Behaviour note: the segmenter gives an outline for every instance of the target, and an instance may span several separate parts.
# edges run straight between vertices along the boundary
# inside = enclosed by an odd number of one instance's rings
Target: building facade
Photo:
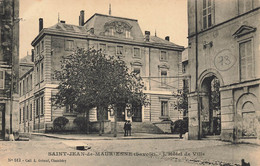
[[[259,44],[260,35],[259,31],[260,25],[259,21],[260,15],[260,0],[231,0],[227,1],[213,0],[188,0],[188,31],[189,47],[188,64],[191,77],[191,84],[189,98],[189,139],[199,139],[208,135],[220,134],[222,140],[235,141],[241,138],[259,138],[259,123],[260,119],[259,94],[260,91],[259,86],[260,81],[259,64],[260,42]]]
[[[169,41],[169,37],[162,39],[156,36],[152,36],[149,31],[146,31],[144,36],[140,28],[137,20],[112,16],[111,15],[95,14],[86,21],[84,19],[84,11],[80,11],[79,25],[74,25],[66,24],[65,21],[61,21],[54,25],[48,28],[43,28],[43,20],[39,18],[39,33],[36,38],[31,42],[34,49],[34,57],[33,80],[33,98],[31,120],[33,126],[32,131],[45,131],[48,126],[52,124],[54,119],[60,116],[64,116],[68,118],[70,123],[66,126],[69,128],[74,128],[73,121],[76,117],[80,115],[68,109],[58,109],[51,105],[50,98],[57,93],[57,87],[59,82],[53,77],[55,70],[60,70],[60,61],[62,56],[71,55],[76,48],[93,48],[97,50],[101,50],[108,55],[118,56],[125,61],[130,71],[133,71],[140,74],[144,81],[145,85],[144,92],[148,95],[151,105],[147,107],[135,107],[132,114],[126,110],[120,110],[118,113],[118,121],[130,120],[134,122],[157,122],[168,119],[174,120],[182,118],[182,114],[173,106],[176,100],[173,96],[173,92],[176,92],[179,86],[178,74],[181,72],[180,66],[181,62],[181,53],[184,48]],[[23,114],[23,108],[31,110],[30,100],[22,94],[20,102],[20,114]],[[90,113],[90,121],[97,121],[97,112],[93,108]],[[26,124],[22,120],[20,126],[21,131],[26,131],[30,122]],[[113,114],[108,111],[105,116],[108,121],[114,121]],[[28,77],[30,72],[24,78]],[[23,81],[21,77],[21,85]]]
[[[0,139],[7,139],[10,133],[12,134],[13,132],[18,131],[18,112],[19,106],[18,85],[17,87],[19,76],[19,0],[0,0]]]

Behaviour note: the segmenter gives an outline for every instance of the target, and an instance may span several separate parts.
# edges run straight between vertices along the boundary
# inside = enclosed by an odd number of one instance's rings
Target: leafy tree
[[[220,94],[219,90],[220,84],[219,80],[216,78],[214,78],[211,82],[211,105],[210,103],[211,110],[220,110]]]
[[[74,111],[86,113],[87,120],[89,120],[89,109],[96,107],[98,112],[102,116],[106,108],[112,106],[115,113],[115,128],[116,126],[116,112],[119,107],[124,107],[128,103],[139,103],[142,105],[148,104],[146,96],[142,91],[143,86],[142,79],[133,73],[129,73],[125,62],[114,56],[109,56],[104,54],[99,50],[91,49],[86,50],[82,49],[76,50],[72,55],[62,58],[60,71],[56,71],[55,76],[60,82],[58,88],[58,92],[53,100],[55,105],[61,107],[69,105],[69,106],[73,105]],[[116,127],[113,135],[116,136]],[[102,117],[100,118],[100,127],[101,125]],[[87,131],[89,131],[89,125],[87,125]],[[101,126],[100,128],[100,136],[101,134]]]
[[[186,116],[188,112],[188,97],[189,89],[187,85],[187,81],[184,85],[183,89],[179,90],[179,94],[175,95],[177,98],[177,103],[175,105],[176,109],[177,107],[178,109],[183,111],[184,116]]]

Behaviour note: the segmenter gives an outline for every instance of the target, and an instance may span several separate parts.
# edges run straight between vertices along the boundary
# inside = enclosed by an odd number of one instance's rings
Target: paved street
[[[13,142],[3,141],[0,142],[0,151],[1,161],[0,165],[41,165],[45,165],[50,162],[53,165],[117,165],[136,165],[134,166],[143,165],[188,165],[186,166],[193,165],[240,165],[242,157],[246,162],[250,161],[251,165],[260,165],[257,162],[257,157],[260,153],[260,145],[244,144],[233,145],[229,143],[214,140],[192,141],[173,139],[141,139],[119,140],[68,140],[53,138],[49,138],[42,136],[37,136],[33,135],[30,141],[17,141]],[[78,145],[91,147],[91,149],[83,151],[75,150]]]

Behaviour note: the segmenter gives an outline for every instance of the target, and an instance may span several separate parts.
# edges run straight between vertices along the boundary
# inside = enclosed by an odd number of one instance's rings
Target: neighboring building
[[[18,90],[19,68],[19,0],[0,0],[0,139],[8,139],[9,133],[14,133],[12,132],[18,131],[18,119],[17,121],[18,116],[19,102]]]
[[[131,71],[138,73],[143,77],[145,84],[144,92],[148,95],[151,105],[147,107],[133,107],[134,112],[132,116],[127,110],[122,110],[118,112],[118,121],[130,120],[134,122],[159,122],[163,120],[174,120],[182,118],[182,114],[173,106],[177,99],[173,97],[173,92],[176,92],[179,87],[179,81],[178,77],[181,72],[181,54],[184,48],[169,41],[169,36],[165,40],[155,36],[151,36],[149,31],[146,31],[144,36],[140,28],[137,20],[112,16],[111,15],[95,14],[84,23],[84,11],[80,11],[79,26],[66,24],[64,20],[48,28],[43,28],[43,20],[39,19],[39,33],[36,38],[31,42],[34,49],[34,69],[21,78],[21,85],[26,80],[29,74],[34,73],[33,90],[33,97],[29,94],[21,94],[21,101],[25,104],[20,103],[20,113],[24,115],[28,119],[25,113],[32,109],[32,125],[21,118],[20,131],[27,131],[28,125],[33,126],[32,131],[44,131],[52,125],[54,119],[60,116],[64,116],[68,118],[70,122],[68,128],[74,128],[73,121],[77,116],[82,116],[68,109],[58,109],[51,104],[50,98],[57,93],[57,87],[59,82],[53,78],[54,71],[60,69],[60,61],[62,56],[70,55],[77,48],[91,48],[100,49],[107,54],[118,56],[124,60]],[[94,108],[90,114],[90,121],[97,121],[97,114]],[[107,111],[106,119],[113,121],[113,113]],[[34,102],[28,101],[30,97]]]
[[[24,126],[22,131],[20,127],[20,132],[28,132],[33,130],[33,125],[35,125],[33,119],[33,112],[32,112],[34,105],[34,93],[33,89],[34,77],[34,69],[33,56],[33,52],[32,50],[32,55],[28,55],[20,60],[20,73],[19,92],[20,96],[19,105],[19,125],[23,124]]]
[[[246,138],[250,137],[255,138],[260,136],[259,127],[260,114],[259,95],[260,72],[259,68],[260,56],[259,57],[260,49],[260,22],[258,21],[260,17],[260,0],[232,0],[228,1],[214,0],[188,0],[188,24],[189,54],[188,59],[189,73],[191,76],[191,92],[189,96],[189,139],[199,139],[204,136],[215,134],[220,134],[222,140],[226,140],[235,141],[240,138]]]

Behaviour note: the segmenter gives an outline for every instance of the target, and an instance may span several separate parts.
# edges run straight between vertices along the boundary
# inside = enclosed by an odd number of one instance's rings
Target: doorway
[[[219,87],[220,89],[220,84],[219,80],[216,76],[212,75],[213,76],[206,77],[203,81],[201,87],[201,91],[202,93],[200,99],[200,104],[201,102],[200,109],[200,113],[201,129],[201,133],[202,137],[206,137],[208,135],[220,135],[221,131],[221,123],[220,96]]]
[[[0,104],[0,139],[4,139],[5,137],[5,104],[1,103]]]

